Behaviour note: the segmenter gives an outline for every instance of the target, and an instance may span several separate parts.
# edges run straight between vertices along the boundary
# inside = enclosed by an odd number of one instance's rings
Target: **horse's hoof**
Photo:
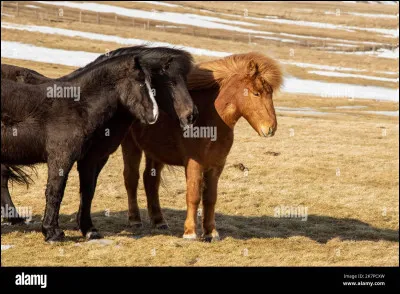
[[[87,232],[86,235],[86,239],[88,240],[101,239],[103,238],[101,234],[98,231],[94,230],[93,231]]]
[[[45,239],[45,241],[50,243],[54,242],[58,242],[63,241],[63,240],[65,236],[64,232],[60,229],[54,229],[56,230],[51,230],[47,231]]]
[[[143,226],[142,222],[138,221],[130,221],[129,224],[132,228],[137,229],[139,229],[143,227]]]
[[[192,233],[194,234],[185,234],[183,235],[183,239],[188,240],[197,240],[197,236],[196,233]]]
[[[160,223],[162,224],[158,224],[154,227],[156,227],[156,229],[161,230],[169,230],[169,227],[167,223]]]
[[[215,242],[220,241],[220,238],[218,232],[214,230],[211,234],[203,235],[202,237],[203,241],[208,242]]]

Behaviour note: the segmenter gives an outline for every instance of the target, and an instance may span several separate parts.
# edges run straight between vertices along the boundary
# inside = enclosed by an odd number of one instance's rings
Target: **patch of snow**
[[[313,12],[314,10],[313,9],[301,8],[295,8],[294,11],[305,12]]]
[[[259,38],[269,40],[276,40],[281,42],[292,43],[299,43],[298,41],[291,39],[286,39],[277,37],[267,36],[254,36],[255,38]]]
[[[1,245],[1,251],[4,251],[9,249],[15,247],[15,245]]]
[[[311,68],[324,70],[333,71],[348,71],[363,72],[367,72],[367,70],[365,69],[361,69],[346,67],[336,66],[324,65],[307,63],[288,61],[280,60],[281,65],[282,64],[286,64],[293,65],[304,68]],[[375,71],[375,73],[384,74],[397,75],[400,73],[399,72],[379,71]]]
[[[69,66],[81,67],[92,61],[97,58],[101,54],[79,51],[71,51],[59,49],[55,49],[43,47],[34,46],[34,45],[10,41],[5,41],[1,40],[1,57],[15,59],[19,59],[47,63],[61,64]]]
[[[111,42],[128,46],[140,45],[147,44],[153,46],[164,46],[178,48],[185,50],[192,54],[197,55],[211,56],[218,57],[224,57],[232,54],[230,53],[210,50],[204,49],[172,44],[163,42],[153,42],[151,43],[148,41],[140,39],[128,38],[124,38],[112,35],[107,35],[73,30],[57,28],[45,26],[28,25],[24,25],[2,22],[1,25],[2,28],[44,33],[47,34],[53,34],[71,37],[80,37],[88,39],[96,40],[100,41]]]
[[[311,68],[327,70],[336,71],[361,71],[360,69],[345,67],[335,66],[325,65],[306,63],[299,62],[285,61],[281,60],[280,63],[285,64],[293,65],[304,68]]]
[[[384,18],[395,19],[399,17],[399,14],[395,15],[387,14],[382,14],[364,13],[350,12],[346,12],[346,14],[358,16],[374,18]]]
[[[11,17],[15,17],[16,16],[4,13],[1,13],[1,16]]]
[[[132,2],[143,3],[148,4],[164,6],[169,7],[180,7],[180,5],[172,4],[160,1],[129,1]]]
[[[157,28],[185,28],[184,26],[180,26],[168,25],[156,25]]]
[[[307,35],[301,35],[285,33],[280,33],[280,35],[291,37],[301,38],[308,39],[323,40],[339,42],[348,43],[358,44],[373,45],[385,45],[382,43],[373,42],[367,41],[355,41],[343,39],[339,39],[326,37],[319,37]]]
[[[286,107],[275,107],[275,111],[276,110],[278,114],[281,113],[291,113],[295,114],[312,115],[327,115],[330,113],[317,111],[311,108],[307,107],[296,108]]]
[[[399,116],[399,110],[395,111],[364,111],[367,113],[375,114],[380,115],[391,116],[395,117],[393,116]]]
[[[25,5],[25,7],[37,9],[41,7],[38,6],[32,5]]]
[[[399,99],[398,90],[387,88],[371,86],[365,86],[337,83],[333,83],[301,79],[289,76],[284,78],[284,85],[282,89],[284,92],[315,95],[329,98],[342,97],[383,100],[396,101]],[[71,51],[41,47],[23,43],[1,40],[1,57],[16,59],[21,59],[47,63],[61,64],[66,65],[79,67],[83,66],[97,58],[100,54],[78,51]]]
[[[356,30],[360,30],[382,34],[388,37],[397,38],[399,37],[399,29],[392,29],[372,28],[368,28],[349,26],[341,25],[326,23],[307,21],[298,20],[284,19],[275,19],[265,18],[266,21],[283,24],[293,25],[300,26],[305,26],[325,29],[344,30],[349,32],[353,32]]]
[[[338,47],[348,47],[352,48],[360,46],[356,44],[348,44],[332,43],[327,43],[327,45],[331,45],[332,47],[332,45]]]
[[[368,106],[354,105],[352,106],[337,106],[334,108],[339,109],[360,109],[365,108]]]
[[[398,59],[399,57],[399,49],[398,46],[395,50],[391,50],[382,48],[377,50],[377,56],[380,57],[387,58]]]
[[[391,101],[399,102],[399,89],[394,89],[375,86],[366,86],[349,84],[339,83],[333,83],[311,80],[306,80],[290,76],[285,78],[282,90],[283,92],[315,95],[327,98],[332,98],[345,97],[352,98],[371,99]]]
[[[345,77],[360,78],[370,80],[374,80],[392,82],[399,82],[399,79],[397,78],[395,79],[391,78],[387,78],[370,76],[362,75],[347,73],[336,72],[320,71],[316,71],[312,70],[314,71],[307,71],[310,73],[324,76],[341,77]]]

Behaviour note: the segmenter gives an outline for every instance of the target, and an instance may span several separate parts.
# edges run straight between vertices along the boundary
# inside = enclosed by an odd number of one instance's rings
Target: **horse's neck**
[[[111,68],[106,68],[97,68],[75,76],[63,80],[59,83],[66,85],[79,87],[80,93],[80,99],[83,104],[85,102],[88,121],[91,122],[88,131],[91,132],[103,125],[114,116],[120,106],[119,99],[119,95],[116,89],[116,84],[117,80],[116,75],[112,72]]]
[[[89,104],[95,104],[97,108],[101,106],[108,107],[107,104],[111,103],[113,104],[118,103],[118,98],[117,89],[116,85],[118,81],[117,75],[111,66],[101,66],[89,71],[89,70],[77,75],[69,77],[59,79],[62,83],[71,85],[79,87],[82,98],[84,100]]]
[[[200,117],[199,118],[199,123],[204,124],[216,126],[218,127],[218,135],[223,136],[229,133],[232,133],[236,122],[240,117],[234,109],[231,101],[227,101],[227,99],[223,92],[222,92],[217,88],[211,88],[207,89],[203,89],[200,91],[189,91],[194,101],[198,108]]]
[[[71,74],[60,78],[55,80],[57,81],[74,84],[81,87],[81,90],[85,90],[89,92],[96,92],[100,89],[105,86],[104,83],[106,81],[108,86],[109,85],[111,86],[116,84],[118,80],[117,74],[111,65],[101,65],[96,67],[91,70],[87,68],[78,74],[72,75]]]
[[[87,102],[87,112],[89,121],[94,122],[90,129],[94,130],[108,122],[111,118],[117,114],[119,109],[122,107],[118,101],[117,95],[115,91],[103,91],[94,95],[90,95],[90,98],[86,97],[85,98]]]
[[[226,86],[222,87],[216,94],[217,96],[214,102],[214,107],[220,118],[232,131],[236,123],[242,115],[238,109],[236,105],[235,98],[237,90],[235,86],[233,90],[232,87]]]

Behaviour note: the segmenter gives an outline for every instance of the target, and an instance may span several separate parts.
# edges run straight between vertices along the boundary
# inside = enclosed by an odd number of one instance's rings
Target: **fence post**
[[[147,23],[147,29],[150,30],[150,22],[148,18]]]
[[[117,25],[118,19],[118,17],[116,13],[115,15],[115,25]]]
[[[97,24],[101,23],[100,22],[100,17],[98,12],[96,12]]]
[[[79,15],[79,22],[82,23],[82,10],[80,10]]]
[[[17,1],[16,6],[16,15],[18,18],[19,14],[19,5]]]
[[[134,28],[135,26],[135,21],[136,20],[132,19],[132,24]]]

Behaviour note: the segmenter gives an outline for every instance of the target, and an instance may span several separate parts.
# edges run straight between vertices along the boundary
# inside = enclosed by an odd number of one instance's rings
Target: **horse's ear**
[[[248,65],[248,72],[250,77],[252,77],[258,73],[258,67],[257,63],[252,60],[251,60]]]
[[[173,57],[167,57],[163,59],[161,63],[162,68],[164,71],[168,70],[169,67],[173,59]]]

